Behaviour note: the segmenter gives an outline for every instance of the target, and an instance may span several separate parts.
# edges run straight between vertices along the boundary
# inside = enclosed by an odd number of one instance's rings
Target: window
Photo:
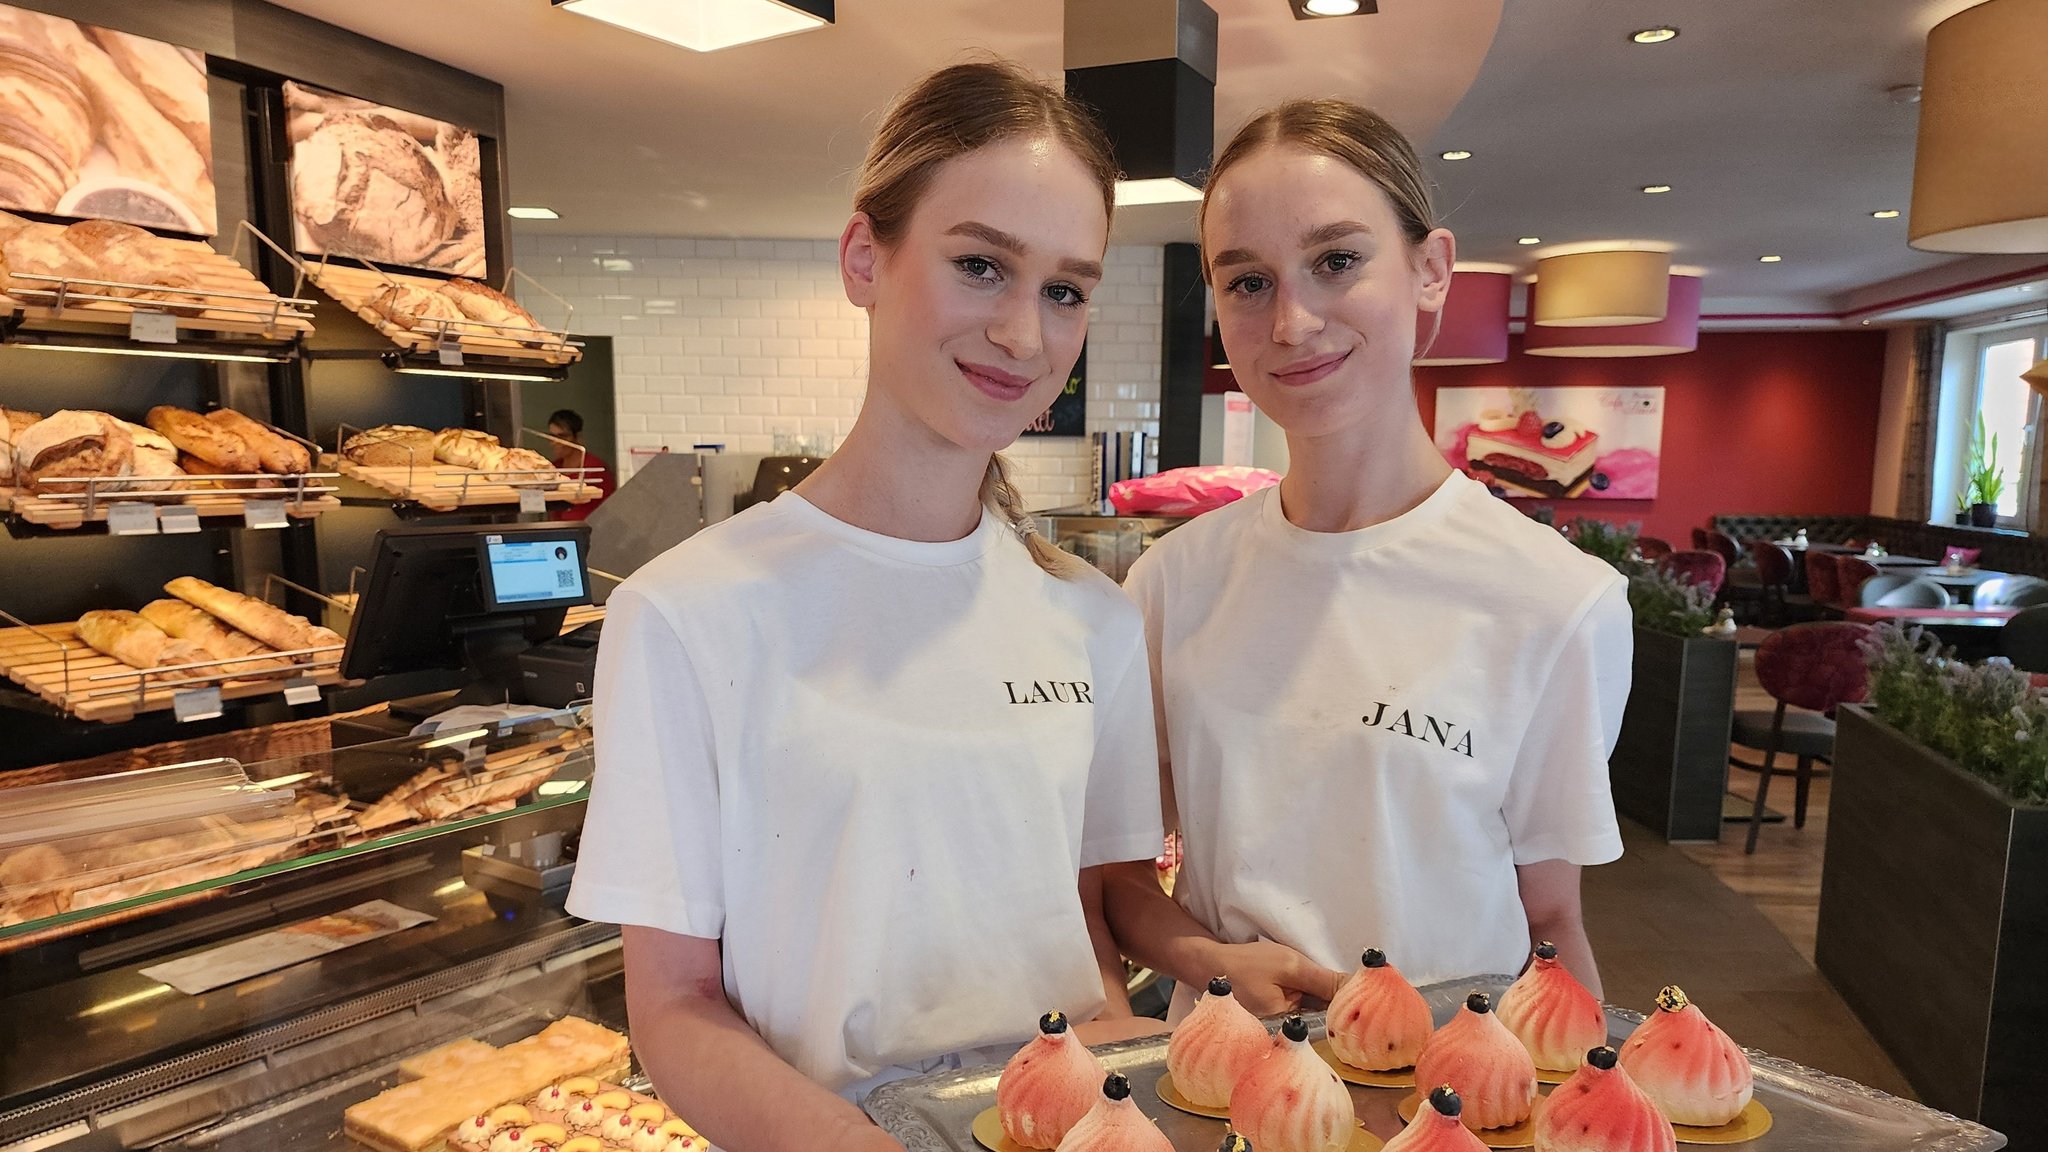
[[[1991,459],[2003,482],[1996,502],[1997,526],[2027,530],[2038,522],[2037,507],[2043,460],[2036,427],[2041,417],[2041,398],[2021,376],[2048,355],[2048,326],[2037,319],[2024,323],[1999,325],[1953,333],[1947,345],[1937,469],[1937,499],[1946,491],[1947,499],[1933,508],[1936,520],[1946,522],[1952,509],[1958,516],[1974,497],[1969,466],[1973,437],[1981,420],[1988,450],[1996,442]]]

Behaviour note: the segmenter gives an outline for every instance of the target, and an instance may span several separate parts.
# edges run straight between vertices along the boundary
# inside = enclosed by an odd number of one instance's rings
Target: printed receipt
[[[434,916],[377,900],[176,960],[140,969],[140,975],[162,982],[187,995],[195,995],[436,920]]]

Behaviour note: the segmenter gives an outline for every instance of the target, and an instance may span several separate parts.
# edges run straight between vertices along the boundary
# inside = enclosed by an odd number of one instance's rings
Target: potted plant
[[[2048,703],[2022,671],[1999,659],[1972,667],[1914,631],[1882,626],[1867,650],[1872,679],[1868,705],[1840,710],[1818,919],[1816,963],[1929,1104],[1998,1128],[2016,1148],[2048,1147],[2048,1116],[2039,1108],[2040,1086],[2047,1082],[2048,973]]]
[[[1959,526],[1968,526],[1971,522],[1971,513],[1974,485],[1967,485],[1957,493],[1957,506],[1955,514],[1955,523]]]
[[[2002,468],[1997,464],[1998,439],[1995,433],[1986,440],[1986,428],[1980,412],[1976,421],[1968,464],[1968,489],[1972,502],[1969,510],[1971,525],[1984,528],[1995,527],[1997,518],[1997,504],[2003,489]]]
[[[1702,633],[1713,620],[1711,597],[1703,590],[1637,559],[1635,529],[1582,519],[1568,526],[1567,535],[1583,550],[1608,562],[1629,579],[1629,597],[1635,624],[1631,688],[1620,734],[1610,760],[1610,780],[1617,811],[1671,840],[1708,841],[1719,839],[1736,676],[1737,646],[1727,638]]]

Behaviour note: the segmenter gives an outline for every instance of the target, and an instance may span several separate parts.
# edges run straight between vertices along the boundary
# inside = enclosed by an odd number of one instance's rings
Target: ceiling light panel
[[[1460,161],[1469,159],[1474,155],[1470,150],[1454,149],[1441,152],[1440,159],[1447,161]]]
[[[560,220],[560,215],[551,208],[539,206],[521,206],[511,207],[506,210],[508,216],[516,219],[529,220]]]
[[[834,0],[552,0],[557,7],[643,35],[697,51],[707,52],[811,30],[830,24],[834,18]]]
[[[1297,20],[1310,20],[1376,14],[1378,6],[1377,0],[1289,0],[1290,9]]]
[[[1155,178],[1138,180],[1119,180],[1115,187],[1115,202],[1118,207],[1198,201],[1202,198],[1202,190],[1177,178]]]
[[[1639,30],[1631,35],[1630,39],[1636,44],[1654,44],[1667,42],[1676,38],[1680,32],[1676,27],[1661,26],[1654,28]]]

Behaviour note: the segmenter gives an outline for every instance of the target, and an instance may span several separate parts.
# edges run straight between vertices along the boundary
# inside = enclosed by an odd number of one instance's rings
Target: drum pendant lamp
[[[1523,351],[1533,356],[1603,358],[1660,356],[1691,352],[1697,348],[1702,286],[1699,276],[1675,274],[1668,277],[1665,317],[1655,323],[1608,327],[1545,328],[1531,325],[1525,329]],[[1547,280],[1529,285],[1530,307],[1532,314],[1549,285]]]
[[[1669,290],[1670,254],[1652,251],[1613,250],[1572,253],[1540,259],[1536,275],[1545,288],[1540,306],[1532,305],[1528,318],[1532,327],[1608,327],[1652,323],[1664,319]]]
[[[1504,362],[1508,357],[1512,275],[1508,272],[1455,269],[1450,288],[1440,312],[1417,311],[1415,366],[1469,365]]]
[[[2048,0],[1986,0],[1943,21],[1929,34],[1921,94],[1919,127],[1908,241],[1916,249],[1941,252],[2048,253],[2048,102]]]

